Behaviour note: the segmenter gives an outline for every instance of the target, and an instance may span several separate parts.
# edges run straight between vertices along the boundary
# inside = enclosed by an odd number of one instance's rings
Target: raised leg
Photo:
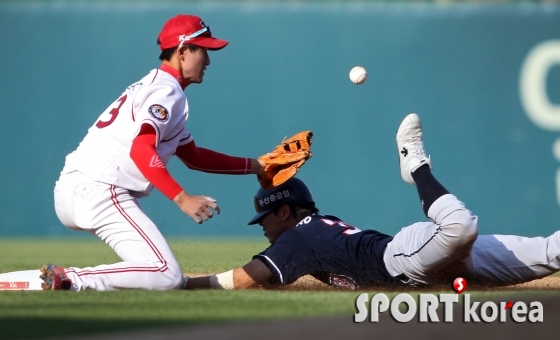
[[[390,274],[396,276],[403,274],[416,282],[428,284],[450,284],[456,275],[469,273],[470,267],[470,253],[472,246],[478,235],[477,217],[472,214],[455,196],[450,194],[434,177],[431,172],[431,161],[426,155],[423,143],[423,134],[420,118],[413,113],[406,116],[397,130],[396,139],[399,156],[401,176],[406,183],[416,184],[424,212],[434,222],[426,222],[416,223],[401,230],[388,245],[384,255],[384,261]]]

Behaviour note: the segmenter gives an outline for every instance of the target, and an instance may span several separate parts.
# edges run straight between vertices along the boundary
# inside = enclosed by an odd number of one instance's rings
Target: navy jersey
[[[329,285],[344,288],[357,289],[361,286],[382,285],[394,285],[400,282],[388,273],[383,260],[383,255],[387,244],[391,241],[392,237],[373,230],[360,230],[345,223],[337,217],[316,213],[302,220],[297,226],[286,231],[280,235],[274,244],[253,258],[261,260],[272,272],[274,276],[270,283],[274,285],[283,285],[292,283],[300,277],[309,274]]]

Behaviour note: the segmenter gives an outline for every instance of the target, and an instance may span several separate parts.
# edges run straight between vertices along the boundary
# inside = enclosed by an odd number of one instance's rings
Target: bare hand
[[[251,168],[250,173],[252,174],[256,174],[259,179],[262,177],[263,171],[266,164],[262,160],[258,159],[251,159]]]
[[[194,219],[198,223],[200,224],[209,219],[213,217],[212,209],[218,214],[220,213],[220,209],[216,203],[216,200],[210,197],[206,196],[192,196],[188,194],[184,191],[181,191],[174,199],[174,201],[184,213]]]

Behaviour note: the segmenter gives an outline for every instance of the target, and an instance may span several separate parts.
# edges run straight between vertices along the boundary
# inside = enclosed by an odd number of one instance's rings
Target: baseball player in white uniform
[[[361,230],[342,221],[338,217],[322,214],[315,205],[315,201],[308,187],[296,177],[271,190],[259,189],[254,200],[257,213],[248,224],[261,224],[271,246],[257,255],[243,267],[215,275],[189,279],[185,289],[213,288],[222,289],[241,289],[259,286],[279,286],[290,284],[303,275],[311,275],[331,286],[350,289],[372,286],[402,287],[424,285],[451,285],[455,278],[462,277],[473,283],[492,285],[505,285],[521,283],[544,277],[560,270],[560,230],[548,237],[530,238],[512,235],[478,235],[478,218],[436,180],[431,171],[432,164],[424,149],[420,119],[417,114],[408,114],[400,125],[396,136],[402,179],[408,183],[416,185],[423,209],[430,221],[416,223],[403,228],[393,237],[374,230]]]
[[[220,211],[214,198],[188,194],[172,177],[165,166],[175,154],[189,169],[220,174],[262,174],[262,164],[256,159],[229,156],[197,146],[185,124],[190,112],[184,89],[191,84],[202,83],[205,70],[210,63],[208,50],[219,50],[228,45],[227,41],[213,37],[210,28],[199,17],[192,15],[177,15],[167,21],[158,37],[161,53],[162,64],[137,82],[132,84],[100,115],[76,150],[66,157],[66,162],[54,189],[55,210],[61,222],[70,229],[87,231],[98,236],[118,254],[122,262],[85,268],[61,268],[52,264],[41,267],[43,289],[106,290],[125,288],[164,290],[177,288],[184,284],[182,271],[169,246],[157,227],[144,213],[139,204],[139,199],[148,195],[154,186],[197,222],[201,223]]]

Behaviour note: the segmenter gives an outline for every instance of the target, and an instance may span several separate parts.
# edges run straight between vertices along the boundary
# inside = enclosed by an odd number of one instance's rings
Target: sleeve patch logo
[[[161,122],[165,122],[169,119],[169,115],[167,109],[162,106],[158,104],[153,104],[155,105],[151,105],[148,109],[149,114],[156,119]]]

